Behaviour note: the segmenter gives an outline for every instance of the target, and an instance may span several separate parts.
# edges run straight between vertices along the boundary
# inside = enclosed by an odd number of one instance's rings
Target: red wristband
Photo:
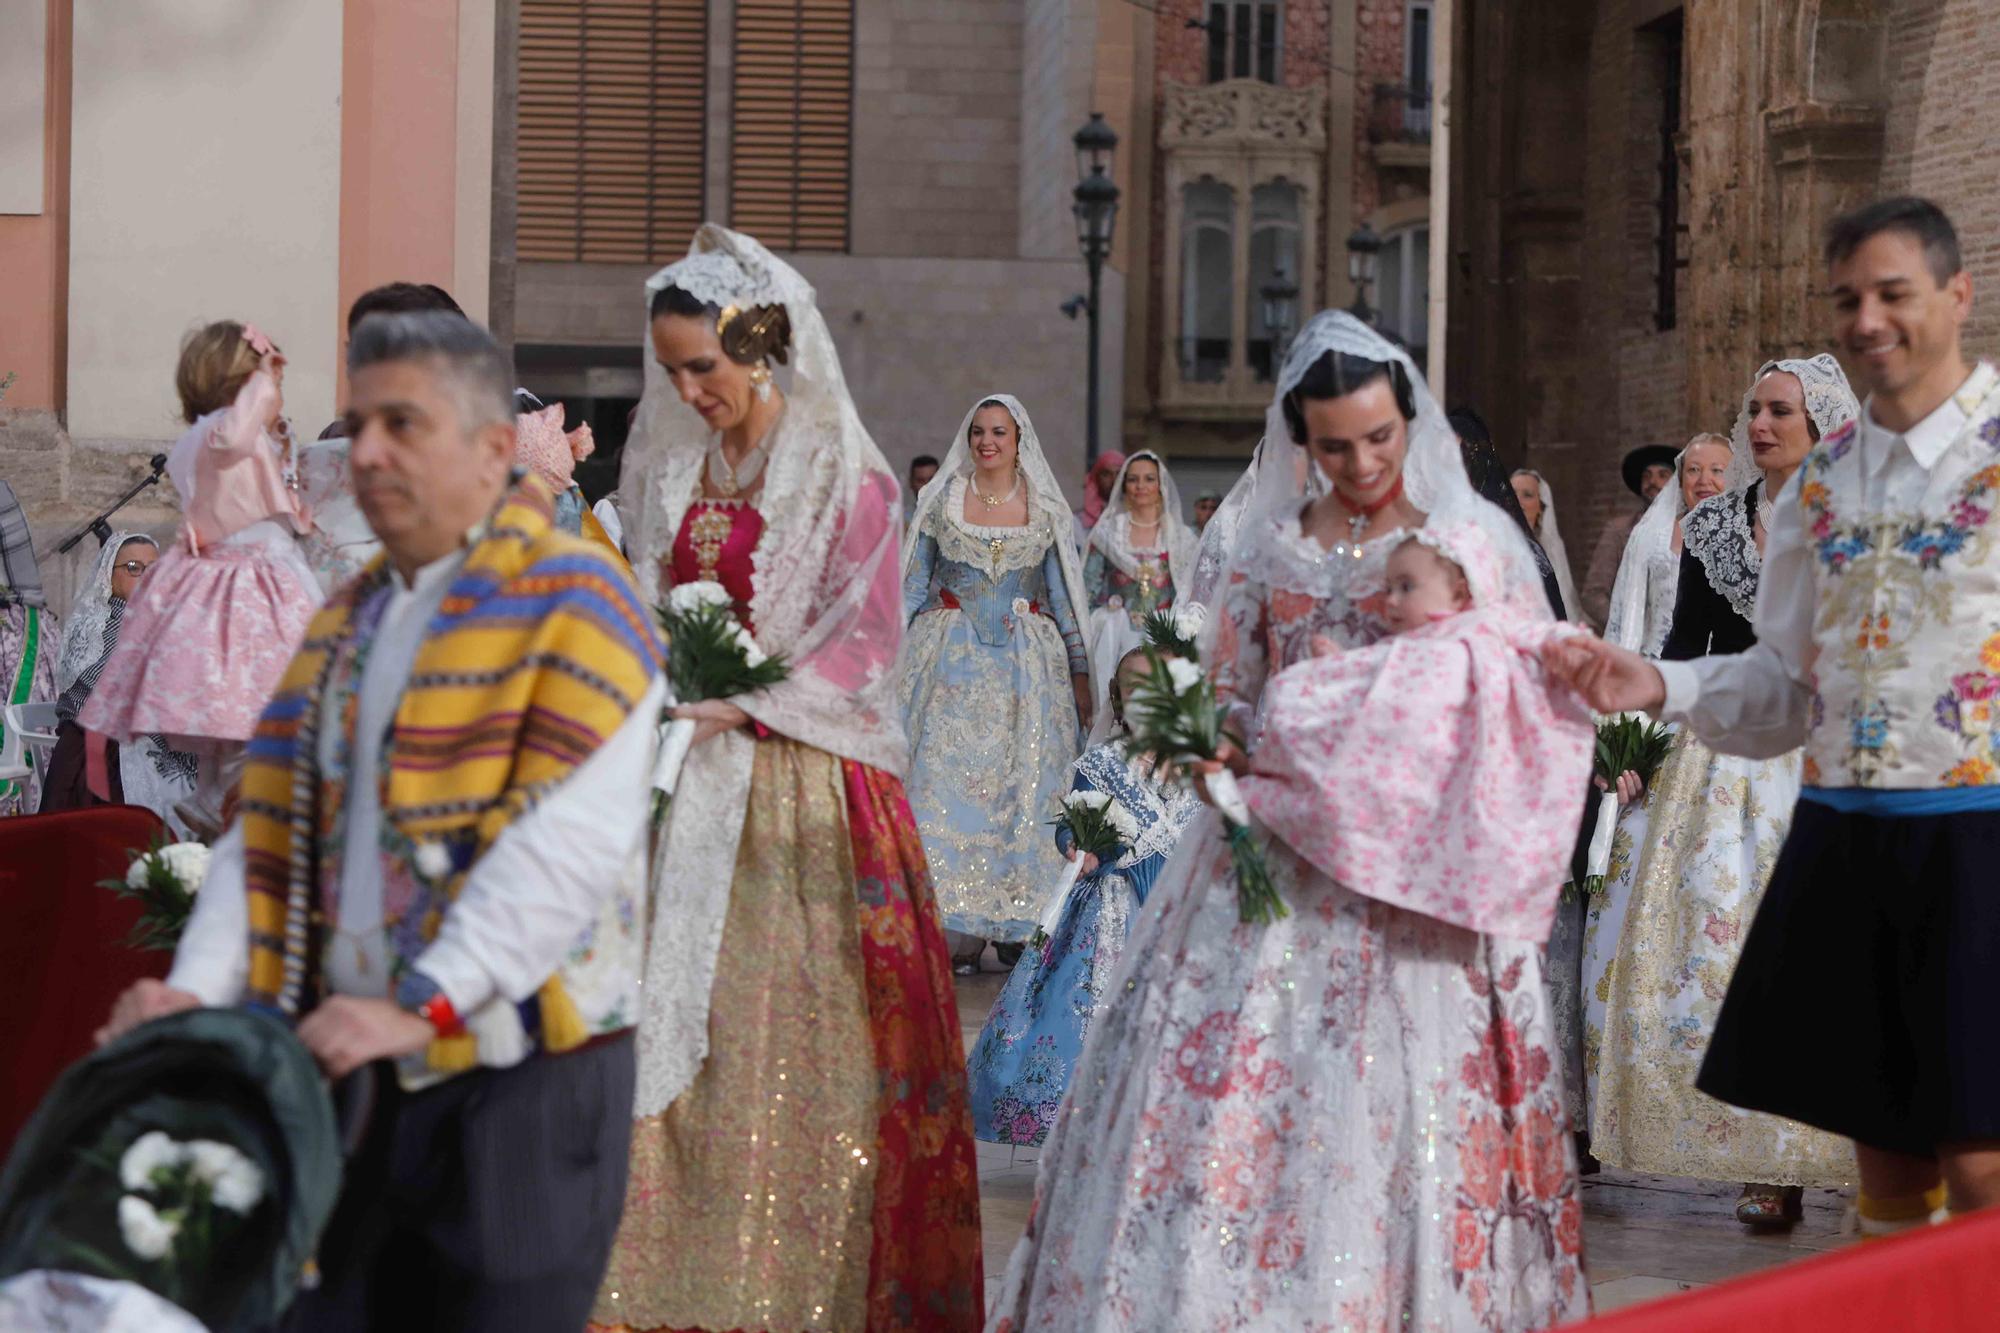
[[[448,1038],[464,1035],[465,1029],[464,1023],[444,993],[440,990],[415,1010],[417,1015],[430,1023],[439,1038]]]

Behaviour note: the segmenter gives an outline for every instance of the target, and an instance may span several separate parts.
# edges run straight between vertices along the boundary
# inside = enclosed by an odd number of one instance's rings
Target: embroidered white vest
[[[1908,510],[1867,509],[1857,421],[1819,442],[1803,464],[1800,497],[1816,579],[1814,694],[1803,776],[1807,785],[1907,789],[2000,784],[2000,524],[1991,520],[2000,502],[2000,372],[1983,361],[1955,397],[1968,423],[1937,461],[1918,506]]]

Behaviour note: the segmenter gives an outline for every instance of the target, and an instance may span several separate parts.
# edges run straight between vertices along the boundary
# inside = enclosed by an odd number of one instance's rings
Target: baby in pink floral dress
[[[296,539],[311,528],[311,516],[297,494],[288,427],[282,415],[283,354],[250,325],[223,320],[198,330],[185,341],[175,379],[188,429],[170,451],[167,470],[180,495],[185,518],[178,539],[157,561],[128,603],[117,645],[78,719],[83,728],[122,743],[155,733],[203,757],[201,790],[211,820],[219,814],[220,794],[233,778],[235,763],[323,596]]]
[[[1501,558],[1482,529],[1470,522],[1429,526],[1411,535],[1388,556],[1377,609],[1392,636],[1363,648],[1343,651],[1316,640],[1317,657],[1280,671],[1266,687],[1262,733],[1242,793],[1257,819],[1303,857],[1356,893],[1481,932],[1542,942],[1548,934],[1587,792],[1594,742],[1592,713],[1543,668],[1539,655],[1548,642],[1576,631],[1506,601]]]

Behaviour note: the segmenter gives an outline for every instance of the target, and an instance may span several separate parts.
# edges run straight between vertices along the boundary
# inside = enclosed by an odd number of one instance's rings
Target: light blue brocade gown
[[[1054,533],[1070,516],[1036,510],[1028,527],[975,527],[964,522],[956,486],[945,503],[930,510],[903,584],[909,626],[905,644],[903,698],[911,755],[907,791],[923,841],[946,927],[1003,943],[1029,939],[1064,864],[1046,829],[1080,746],[1071,674],[1087,670],[1082,635],[1065,588]]]
[[[1122,744],[1094,746],[1077,761],[1072,790],[1107,793],[1134,816],[1140,831],[1133,844],[1075,885],[1048,940],[1022,954],[988,1017],[968,1061],[975,1138],[1030,1147],[1043,1142],[1067,1090],[1097,1008],[1103,1002],[1133,920],[1181,836],[1200,808],[1191,790],[1165,786],[1129,765]],[[1066,853],[1070,841],[1066,832],[1057,832],[1058,846]]]

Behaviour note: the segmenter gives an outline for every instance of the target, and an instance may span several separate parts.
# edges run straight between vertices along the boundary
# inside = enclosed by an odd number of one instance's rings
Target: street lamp
[[[1283,264],[1275,266],[1271,281],[1260,287],[1261,311],[1265,330],[1270,343],[1271,381],[1277,379],[1291,336],[1299,288],[1289,277]]]
[[[1072,138],[1077,157],[1078,181],[1073,194],[1073,212],[1077,225],[1079,244],[1087,267],[1089,286],[1086,309],[1088,316],[1088,339],[1086,465],[1094,465],[1099,453],[1100,287],[1102,267],[1109,257],[1120,193],[1110,174],[1118,137],[1100,113],[1093,112],[1085,125]]]
[[[1349,311],[1364,323],[1373,324],[1377,313],[1369,307],[1367,297],[1376,277],[1377,256],[1384,242],[1373,230],[1368,221],[1364,220],[1346,240],[1349,276],[1355,290],[1354,300]]]

